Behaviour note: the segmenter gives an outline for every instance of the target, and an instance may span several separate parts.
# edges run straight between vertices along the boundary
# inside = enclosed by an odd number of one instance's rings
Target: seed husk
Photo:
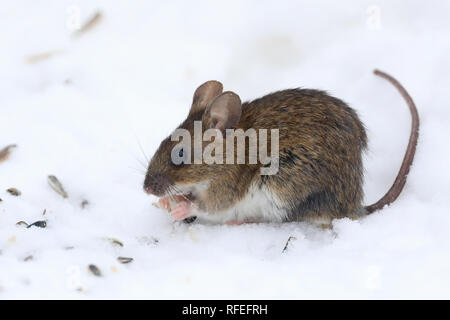
[[[39,221],[37,221],[27,226],[27,228],[29,228],[33,226],[39,227],[42,228],[46,228],[47,224],[47,222],[43,220]]]
[[[157,208],[161,208],[157,202],[152,202],[152,206],[156,207]]]
[[[8,191],[7,192],[14,196],[20,196],[21,194],[21,193],[18,189],[14,188],[10,188],[6,190]]]
[[[18,146],[14,144],[11,144],[0,150],[0,162],[2,162],[8,159],[10,155],[12,149]]]
[[[142,244],[149,245],[157,245],[159,243],[159,239],[156,238],[152,236],[151,237],[143,236],[141,237],[137,237],[138,242]]]
[[[67,193],[64,189],[62,185],[58,179],[53,175],[49,175],[48,178],[48,182],[52,189],[62,196],[64,198],[68,198],[68,194]]]
[[[47,60],[55,56],[62,54],[64,52],[61,50],[54,50],[50,51],[42,52],[30,55],[25,57],[25,62],[29,64],[39,63],[39,62]]]
[[[332,224],[327,223],[329,224],[327,224],[323,223],[325,224],[321,224],[320,227],[321,229],[325,230],[332,229]]]
[[[20,221],[15,224],[18,226],[24,226],[28,227],[29,226],[28,223],[27,223],[24,221]]]
[[[88,267],[89,272],[94,275],[98,277],[101,277],[102,275],[100,269],[96,266],[92,264],[91,263]]]
[[[107,240],[113,245],[123,247],[124,245],[120,240],[113,238],[104,238]]]
[[[74,31],[73,36],[79,36],[89,31],[94,27],[100,22],[102,17],[102,13],[98,11],[96,13],[85,22],[83,26],[75,32]]]
[[[288,248],[289,245],[291,241],[296,240],[296,237],[292,236],[291,235],[288,239],[282,252],[284,253]]]
[[[190,224],[194,222],[197,218],[196,216],[193,216],[186,218],[183,220],[186,224]]]
[[[81,203],[81,208],[83,209],[87,206],[89,205],[89,201],[85,200],[84,199]]]
[[[32,255],[28,255],[30,256],[25,257],[23,261],[26,261],[24,262],[28,261],[33,260],[33,256]]]
[[[120,263],[125,264],[132,262],[135,259],[128,257],[118,257],[117,259]]]

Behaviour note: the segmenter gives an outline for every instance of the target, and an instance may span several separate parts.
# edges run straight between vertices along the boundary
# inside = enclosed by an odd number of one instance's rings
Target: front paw
[[[174,220],[181,220],[186,219],[185,222],[187,223],[191,223],[195,221],[196,217],[190,215],[192,211],[191,204],[185,197],[181,196],[174,196],[170,197],[164,197],[159,199],[154,205],[155,206],[168,212],[172,216]]]
[[[174,220],[181,220],[186,219],[190,215],[192,211],[191,204],[187,201],[180,201],[175,205],[169,213],[172,216]]]
[[[156,202],[152,204],[156,207],[164,210],[170,212],[176,205],[177,204],[182,201],[185,201],[185,198],[182,196],[175,195],[177,196],[173,196],[169,197],[169,196],[161,198]]]

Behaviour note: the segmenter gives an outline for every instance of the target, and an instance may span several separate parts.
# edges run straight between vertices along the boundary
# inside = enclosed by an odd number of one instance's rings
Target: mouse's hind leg
[[[327,190],[321,182],[320,175],[322,174],[321,169],[307,154],[300,152],[300,149],[291,149],[283,148],[279,154],[279,171],[274,175],[260,176],[258,183],[259,188],[267,190],[277,200],[274,206],[281,209],[285,212],[285,216],[284,221],[309,221],[316,220],[322,223],[328,224],[335,215],[333,206],[335,202],[333,194]]]

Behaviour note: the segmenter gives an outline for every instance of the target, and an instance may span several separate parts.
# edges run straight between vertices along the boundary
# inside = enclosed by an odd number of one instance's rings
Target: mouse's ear
[[[214,80],[211,80],[204,83],[196,89],[193,98],[193,102],[190,110],[189,115],[199,111],[204,111],[207,107],[213,100],[215,98],[222,93],[223,89],[223,85],[219,82]]]
[[[242,106],[241,101],[238,95],[230,91],[227,91],[215,98],[212,102],[207,108],[204,114],[202,119],[205,130],[213,128],[218,129],[222,131],[233,127],[239,122],[241,115],[242,110]]]

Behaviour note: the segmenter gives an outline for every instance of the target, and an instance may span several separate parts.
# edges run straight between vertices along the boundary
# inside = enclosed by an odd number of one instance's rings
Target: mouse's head
[[[161,197],[170,195],[179,194],[194,198],[197,193],[207,186],[210,180],[227,174],[227,165],[211,163],[205,158],[199,159],[198,155],[199,143],[202,151],[210,142],[203,141],[203,134],[209,129],[222,132],[236,126],[240,119],[242,107],[240,97],[232,92],[222,92],[223,86],[219,81],[208,81],[197,88],[194,94],[192,104],[187,119],[176,129],[172,135],[163,140],[150,162],[144,183],[145,192]],[[172,141],[174,136],[178,137],[180,141]]]

